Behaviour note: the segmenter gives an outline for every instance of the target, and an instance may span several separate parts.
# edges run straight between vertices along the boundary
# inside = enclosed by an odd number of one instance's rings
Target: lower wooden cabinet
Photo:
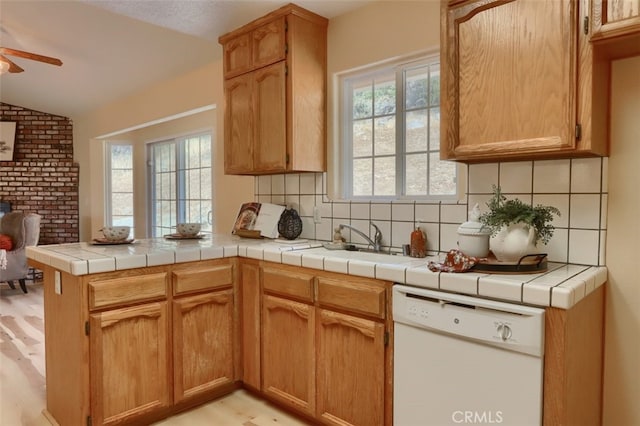
[[[283,403],[313,416],[315,415],[315,350],[314,307],[311,305],[274,296],[265,295],[263,299],[262,334],[262,369],[263,393]]]
[[[90,327],[91,419],[92,424],[101,425],[119,424],[127,420],[152,413],[172,404],[168,327],[168,309],[165,301],[95,313],[90,316]]]
[[[174,374],[174,402],[177,403],[189,398],[212,391],[216,388],[233,383],[234,379],[233,348],[233,300],[233,289],[188,296],[173,301],[173,352]]]
[[[384,425],[385,391],[385,328],[383,323],[331,311],[319,308],[317,318],[317,389],[318,413],[324,423],[334,425]]]
[[[262,269],[262,374],[263,394],[327,425],[390,425],[392,421],[391,408],[391,351],[389,335],[392,325],[388,317],[388,290],[391,284],[382,281],[334,274],[300,268],[265,263]]]

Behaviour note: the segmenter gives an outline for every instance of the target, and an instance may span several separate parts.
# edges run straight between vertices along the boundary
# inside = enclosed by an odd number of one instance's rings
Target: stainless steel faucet
[[[375,228],[375,234],[373,240],[367,235],[361,231],[349,225],[345,224],[340,224],[339,227],[341,231],[344,228],[348,228],[362,237],[372,246],[374,251],[378,252],[382,251],[382,244],[381,246],[382,238],[382,234],[379,228],[372,222],[369,224]]]

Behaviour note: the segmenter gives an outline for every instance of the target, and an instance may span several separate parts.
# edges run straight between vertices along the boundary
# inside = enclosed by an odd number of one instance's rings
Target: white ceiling
[[[64,64],[60,67],[15,57],[9,57],[26,71],[22,73],[0,75],[0,101],[27,108],[72,118],[81,115],[154,84],[179,75],[220,58],[221,50],[217,40],[219,35],[226,33],[287,3],[275,0],[0,0],[0,46],[60,58]],[[374,0],[314,0],[295,3],[330,19]]]

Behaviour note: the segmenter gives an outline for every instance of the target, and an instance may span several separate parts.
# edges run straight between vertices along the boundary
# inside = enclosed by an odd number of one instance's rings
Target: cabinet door
[[[633,34],[640,35],[640,2],[636,0],[593,0],[593,23],[592,40],[594,41],[607,38],[624,36]]]
[[[158,302],[97,313],[90,315],[90,360],[91,382],[91,413],[93,424],[102,425],[114,424],[162,409],[171,405],[171,377],[169,353],[167,302]]]
[[[577,80],[576,2],[572,0],[542,1],[538,0],[496,1],[480,0],[460,3],[449,7],[443,2],[441,95],[442,137],[441,156],[446,159],[477,160],[496,160],[507,157],[520,158],[534,157],[538,154],[570,152],[576,147],[576,106]]]
[[[257,28],[251,32],[252,46],[252,52],[253,68],[256,69],[285,59],[286,55],[285,40],[285,17],[283,16]]]
[[[317,330],[317,390],[318,414],[326,424],[343,425],[384,425],[385,346],[384,339],[384,324],[322,309],[318,313]]]
[[[263,392],[285,404],[306,412],[311,415],[315,415],[315,365],[314,342],[314,308],[309,305],[271,296],[263,296],[263,321],[262,358]]]
[[[253,172],[253,117],[252,94],[253,82],[251,72],[225,81],[225,122],[224,126],[225,138],[224,148],[225,162],[225,174],[241,174]]]
[[[223,48],[224,77],[229,78],[250,71],[252,67],[251,37],[250,33],[244,33],[224,43]]]
[[[255,126],[254,167],[257,172],[283,172],[286,167],[286,143],[287,139],[286,126],[286,98],[285,89],[286,85],[285,62],[279,62],[254,72],[255,120]]]
[[[175,299],[173,303],[173,320],[174,326],[173,343],[174,365],[174,398],[176,402],[210,391],[220,386],[234,382],[233,355],[233,289],[226,290]]]

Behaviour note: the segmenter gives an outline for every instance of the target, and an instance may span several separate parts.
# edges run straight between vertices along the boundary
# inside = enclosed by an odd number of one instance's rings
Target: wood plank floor
[[[51,426],[42,413],[46,402],[43,309],[43,289],[41,283],[28,284],[29,294],[24,294],[19,288],[15,291],[11,289],[4,282],[0,286],[0,426]],[[169,418],[155,424],[159,426],[228,426],[298,426],[307,424],[242,390],[238,390],[230,395],[211,402],[195,409]]]

